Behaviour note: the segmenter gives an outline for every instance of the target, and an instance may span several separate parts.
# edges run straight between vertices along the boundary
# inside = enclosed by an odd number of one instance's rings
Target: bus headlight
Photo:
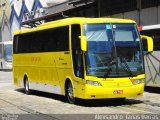
[[[144,79],[141,79],[137,80],[133,80],[132,82],[134,85],[144,83]]]
[[[96,81],[86,80],[86,84],[88,84],[96,86],[102,86],[102,84],[100,82]]]

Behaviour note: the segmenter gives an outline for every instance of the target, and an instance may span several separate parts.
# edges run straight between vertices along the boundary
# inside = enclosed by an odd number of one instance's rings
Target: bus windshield
[[[87,75],[91,76],[104,77],[122,77],[127,76],[125,77],[136,76],[142,74],[144,74],[144,65],[143,60],[141,43],[139,35],[137,28],[135,24],[86,24],[84,25],[85,31],[85,35],[87,36],[88,44],[88,50],[86,54],[86,61]]]
[[[7,62],[12,62],[12,44],[6,44],[5,47],[5,58]]]

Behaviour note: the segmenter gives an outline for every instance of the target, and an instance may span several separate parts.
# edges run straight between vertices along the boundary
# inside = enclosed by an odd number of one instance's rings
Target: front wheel
[[[73,88],[71,83],[68,83],[66,90],[66,95],[67,99],[70,104],[75,104],[76,102],[76,98],[74,96]]]
[[[31,93],[29,87],[29,83],[28,78],[25,78],[24,83],[25,94],[26,93],[28,95]]]

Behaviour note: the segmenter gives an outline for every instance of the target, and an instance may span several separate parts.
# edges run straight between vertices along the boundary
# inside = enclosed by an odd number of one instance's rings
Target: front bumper
[[[83,89],[83,94],[82,94],[79,96],[77,97],[84,99],[98,99],[113,98],[128,98],[142,96],[144,91],[144,83],[139,84],[125,87],[109,87],[97,86],[89,85],[85,85],[85,89]],[[120,93],[116,93],[115,91],[121,91]]]

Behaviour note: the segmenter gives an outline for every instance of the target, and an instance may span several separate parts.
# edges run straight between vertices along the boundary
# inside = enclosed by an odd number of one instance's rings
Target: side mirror
[[[150,37],[143,35],[141,35],[141,37],[143,45],[143,51],[147,51],[148,53],[153,52],[153,39]]]
[[[80,39],[81,49],[84,53],[85,52],[87,51],[87,37],[85,36],[79,36]]]

